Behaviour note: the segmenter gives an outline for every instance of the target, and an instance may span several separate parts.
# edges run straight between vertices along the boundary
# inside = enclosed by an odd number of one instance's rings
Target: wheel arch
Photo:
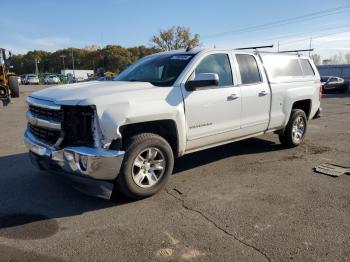
[[[307,117],[308,120],[310,117],[312,105],[312,100],[310,99],[303,99],[301,100],[295,101],[292,106],[291,111],[294,109],[298,109],[303,110]]]
[[[119,127],[119,133],[121,134],[121,138],[114,140],[110,146],[115,147],[123,148],[124,143],[123,142],[128,138],[134,135],[142,133],[152,133],[157,134],[164,138],[170,145],[173,151],[175,157],[179,156],[179,150],[180,146],[179,141],[179,135],[178,128],[175,121],[171,119],[165,119],[161,120],[156,120],[143,122],[131,123],[123,125]]]

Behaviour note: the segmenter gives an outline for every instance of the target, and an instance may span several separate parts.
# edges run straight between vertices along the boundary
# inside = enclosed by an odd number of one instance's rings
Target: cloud
[[[18,40],[27,45],[33,45],[38,47],[36,48],[53,48],[60,47],[68,45],[72,43],[72,41],[70,38],[66,37],[53,36],[41,37],[34,38],[22,36],[17,36]]]
[[[350,48],[350,32],[340,32],[338,33],[325,33],[325,37],[319,34],[316,36],[312,37],[311,43],[311,47],[314,48],[314,52],[319,54],[324,58],[333,56],[335,54],[341,53],[345,53],[349,52]],[[295,38],[291,38],[283,39],[283,41],[280,41],[281,46],[280,47],[281,50],[300,49],[305,49],[309,48],[310,42],[310,38],[303,37]]]
[[[345,34],[345,33],[339,36],[330,36],[320,37],[316,39],[317,41],[322,42],[333,42],[344,41],[348,43],[350,42],[350,32],[349,34]]]
[[[6,49],[11,51],[14,54],[24,54],[28,52],[29,50],[16,45],[4,43],[2,43],[2,47]]]
[[[35,37],[30,37],[22,35],[17,35],[12,36],[13,43],[5,45],[6,48],[13,51],[13,53],[17,54],[21,54],[25,53],[30,50],[36,50],[55,51],[59,49],[66,48],[72,46],[77,47],[84,44],[84,43],[78,41],[74,41],[68,37],[55,36]]]
[[[28,42],[30,42],[33,44],[44,47],[54,47],[58,46],[67,45],[71,43],[72,42],[70,38],[66,37],[42,37],[40,38],[28,39]]]

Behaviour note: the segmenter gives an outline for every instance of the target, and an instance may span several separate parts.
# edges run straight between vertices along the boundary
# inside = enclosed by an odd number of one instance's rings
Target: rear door
[[[254,55],[248,54],[237,54],[235,55],[238,66],[240,81],[242,102],[241,124],[242,134],[247,135],[267,130],[269,121],[269,117],[271,94],[268,82],[263,78],[262,65],[258,61]]]

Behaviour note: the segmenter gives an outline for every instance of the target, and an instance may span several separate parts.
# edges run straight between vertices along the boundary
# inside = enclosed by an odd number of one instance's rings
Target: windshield
[[[149,82],[156,86],[172,86],[178,77],[194,55],[190,54],[189,55],[185,54],[177,55],[172,54],[170,55],[158,55],[144,58],[138,62],[131,66],[114,79],[116,81],[128,81]]]

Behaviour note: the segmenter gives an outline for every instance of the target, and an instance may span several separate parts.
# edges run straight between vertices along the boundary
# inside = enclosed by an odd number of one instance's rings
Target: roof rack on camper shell
[[[236,48],[233,50],[245,50],[254,49],[254,50],[266,48],[272,48],[275,46],[273,45],[267,45],[263,46],[258,46],[248,47]]]

